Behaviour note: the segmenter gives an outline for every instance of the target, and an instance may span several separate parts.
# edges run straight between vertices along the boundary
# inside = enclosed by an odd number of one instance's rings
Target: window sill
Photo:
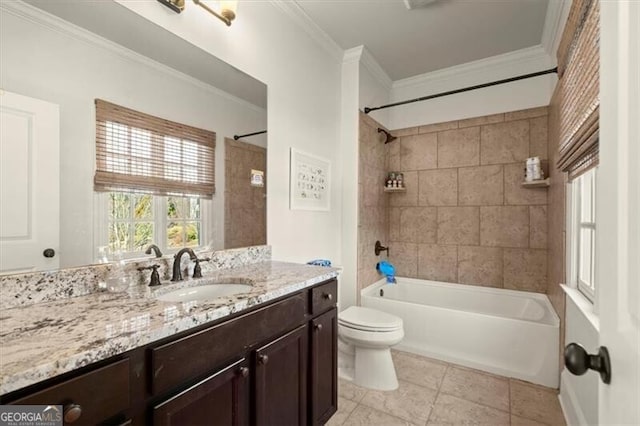
[[[576,288],[570,287],[564,284],[560,284],[561,287],[566,294],[573,302],[579,310],[591,324],[595,330],[599,333],[600,329],[599,318],[597,314],[594,309],[594,305]]]

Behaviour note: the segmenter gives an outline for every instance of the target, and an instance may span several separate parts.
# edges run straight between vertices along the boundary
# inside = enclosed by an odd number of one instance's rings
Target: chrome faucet
[[[183,280],[181,270],[181,259],[184,254],[187,253],[189,254],[191,260],[196,260],[197,257],[191,248],[182,248],[179,252],[175,254],[174,259],[173,265],[172,276],[171,281],[179,281]]]
[[[162,257],[162,253],[157,245],[153,244],[152,244],[146,249],[145,254],[147,254],[148,255],[152,253],[152,249],[154,251],[156,259]]]

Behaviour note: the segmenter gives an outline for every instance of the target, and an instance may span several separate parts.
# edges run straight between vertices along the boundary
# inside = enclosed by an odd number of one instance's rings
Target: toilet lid
[[[339,313],[338,318],[339,324],[351,328],[363,330],[378,331],[394,331],[402,328],[403,324],[402,319],[396,316],[380,311],[368,308],[356,306],[352,306]]]

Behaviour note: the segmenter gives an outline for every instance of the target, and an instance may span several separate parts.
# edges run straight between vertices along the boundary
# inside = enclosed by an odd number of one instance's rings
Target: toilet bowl
[[[402,319],[398,317],[373,309],[355,306],[343,310],[338,316],[339,358],[339,369],[341,377],[353,381],[356,385],[367,388],[381,390],[393,390],[398,388],[398,383],[390,351],[390,347],[399,343],[404,336]]]

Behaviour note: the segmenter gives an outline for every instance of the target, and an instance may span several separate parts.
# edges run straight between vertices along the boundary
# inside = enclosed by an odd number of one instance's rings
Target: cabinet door
[[[311,424],[324,424],[337,410],[337,308],[333,309],[313,319],[311,323],[310,367],[311,413]]]
[[[307,396],[307,378],[308,330],[306,324],[275,340],[255,351],[255,417],[254,421],[255,425],[284,426],[302,425],[306,424]]]
[[[243,358],[182,392],[157,405],[153,409],[153,425],[217,425],[226,426],[244,425],[248,424],[249,402],[249,370],[247,360]]]

